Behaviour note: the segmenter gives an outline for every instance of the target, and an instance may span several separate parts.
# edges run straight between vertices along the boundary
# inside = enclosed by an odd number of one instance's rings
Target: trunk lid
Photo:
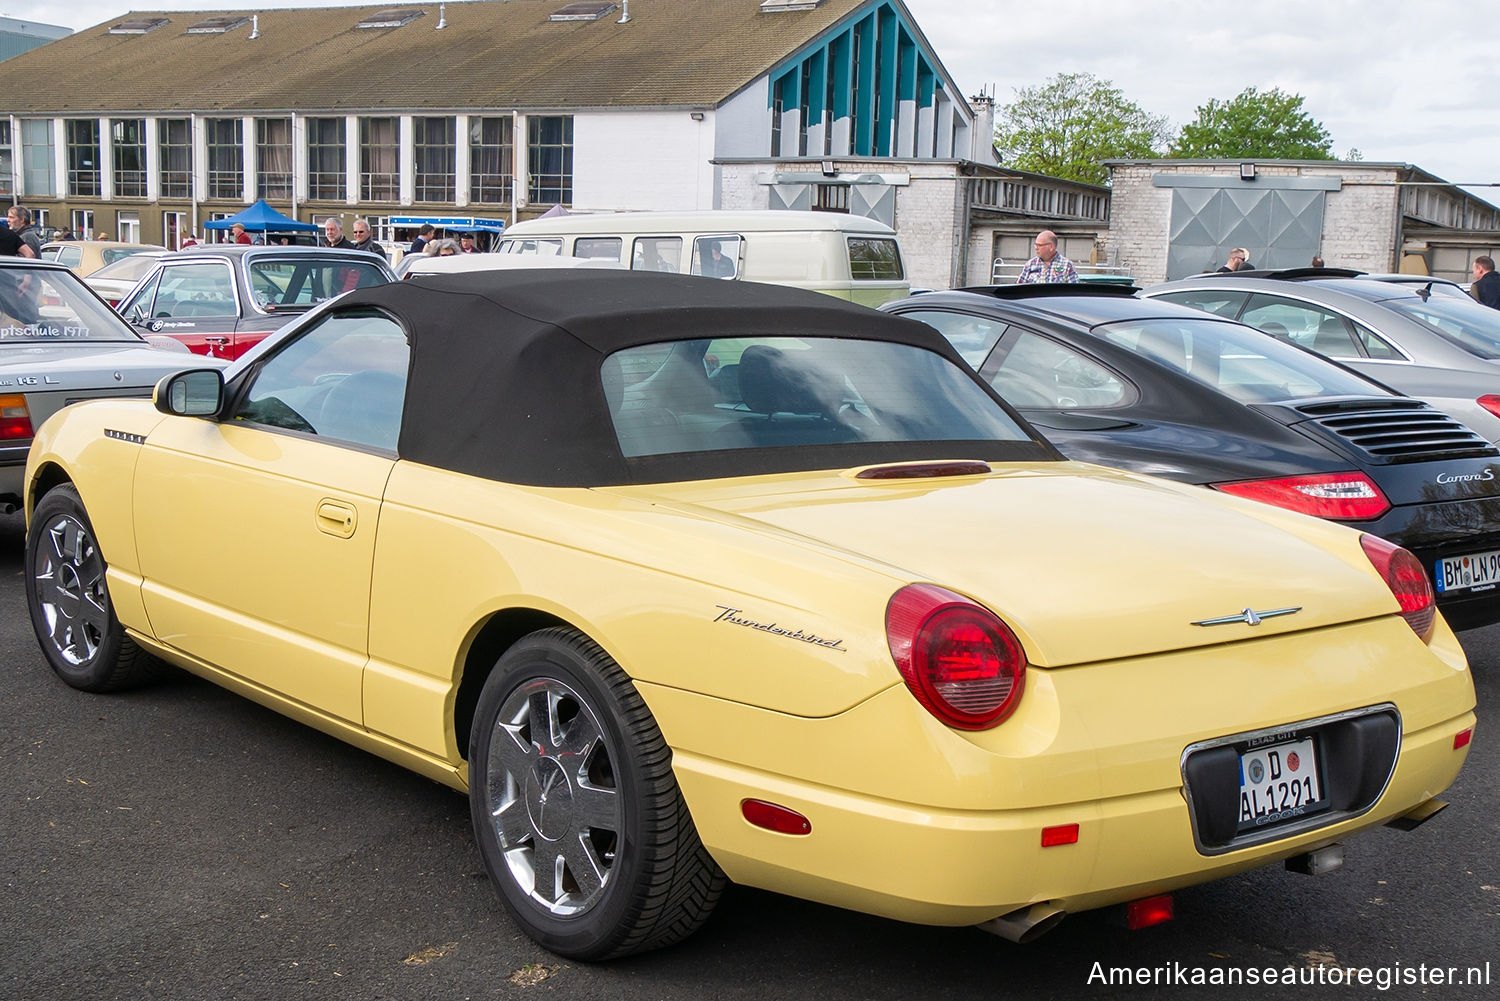
[[[818,540],[870,562],[895,577],[891,591],[908,582],[929,582],[969,595],[994,610],[1017,632],[1034,664],[1060,666],[1254,638],[1393,613],[1397,605],[1348,529],[1264,505],[1211,494],[1208,490],[1071,462],[995,466],[991,475],[872,481],[832,472],[641,487],[656,502],[700,517],[713,512]],[[1194,625],[1197,620],[1297,607],[1298,613],[1267,618],[1260,624]]]

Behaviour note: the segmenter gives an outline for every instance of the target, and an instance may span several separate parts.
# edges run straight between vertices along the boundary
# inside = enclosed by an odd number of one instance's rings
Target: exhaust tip
[[[1067,914],[1063,908],[1052,902],[1042,902],[1027,906],[977,925],[979,929],[1019,944],[1030,943],[1056,927]]]
[[[1285,866],[1288,871],[1308,875],[1316,876],[1325,874],[1341,867],[1346,859],[1344,845],[1335,843],[1309,852],[1286,859]]]

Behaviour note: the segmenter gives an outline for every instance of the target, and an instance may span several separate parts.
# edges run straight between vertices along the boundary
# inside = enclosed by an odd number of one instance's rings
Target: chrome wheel
[[[53,517],[43,528],[32,570],[36,606],[57,656],[70,665],[80,666],[88,664],[97,656],[110,627],[110,616],[105,579],[105,565],[88,527],[70,514]]]
[[[622,812],[615,772],[615,750],[610,747],[592,707],[569,686],[553,678],[534,678],[518,686],[503,700],[489,744],[486,798],[487,811],[509,875],[521,893],[556,917],[576,916],[590,909],[603,895],[614,872],[622,827]]]

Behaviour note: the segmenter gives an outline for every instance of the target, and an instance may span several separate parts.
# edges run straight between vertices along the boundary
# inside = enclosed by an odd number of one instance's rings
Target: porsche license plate
[[[1435,566],[1436,589],[1440,593],[1493,586],[1500,578],[1500,550],[1484,553],[1439,559]]]
[[[1258,829],[1321,810],[1328,805],[1318,771],[1314,739],[1309,738],[1246,750],[1240,754],[1240,812],[1238,829],[1242,831]]]

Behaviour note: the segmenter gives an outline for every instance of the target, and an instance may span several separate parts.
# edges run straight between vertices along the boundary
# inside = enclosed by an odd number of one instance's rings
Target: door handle
[[[353,506],[333,499],[323,499],[318,504],[316,512],[316,520],[319,531],[340,538],[351,538],[355,532],[357,527],[357,511]]]

